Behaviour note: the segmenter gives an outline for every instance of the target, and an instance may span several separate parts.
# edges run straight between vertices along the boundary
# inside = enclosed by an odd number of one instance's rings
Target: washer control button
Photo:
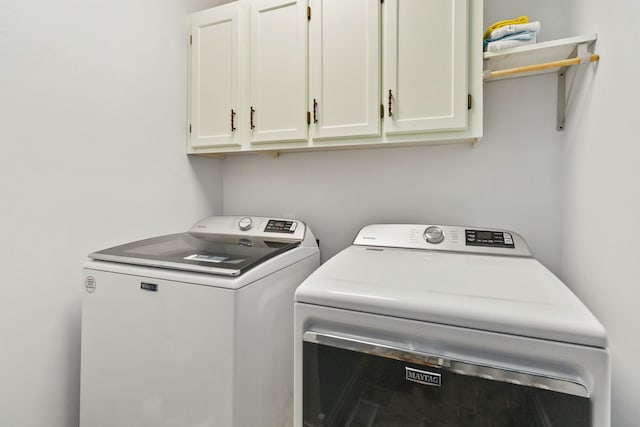
[[[241,231],[245,231],[250,230],[253,226],[254,224],[252,218],[248,217],[244,217],[242,218],[241,218],[238,224],[238,226]]]
[[[438,227],[434,226],[430,226],[425,230],[424,235],[426,242],[434,244],[440,244],[444,239],[444,234],[442,230]]]

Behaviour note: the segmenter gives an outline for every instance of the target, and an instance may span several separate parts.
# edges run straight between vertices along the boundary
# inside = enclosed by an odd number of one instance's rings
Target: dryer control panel
[[[510,233],[501,231],[476,230],[470,229],[465,230],[466,245],[471,246],[499,247],[502,248],[515,248],[513,237]]]
[[[497,229],[423,224],[372,224],[362,228],[354,241],[354,245],[416,249],[424,249],[440,251],[461,252],[500,255],[525,256],[532,256],[524,239],[519,235],[511,231]]]

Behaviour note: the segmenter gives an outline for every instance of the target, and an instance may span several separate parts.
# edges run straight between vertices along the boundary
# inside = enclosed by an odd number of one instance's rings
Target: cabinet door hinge
[[[189,44],[192,45],[192,35],[189,35]]]
[[[384,117],[384,105],[382,104],[380,104],[380,118],[383,119]]]
[[[468,109],[469,111],[472,107],[472,95],[470,94],[468,94]]]
[[[307,14],[308,20],[311,20],[311,8],[309,5],[307,8]]]
[[[189,132],[191,135],[192,131],[192,126],[193,125],[189,124]]]
[[[311,113],[309,110],[307,113],[307,125],[310,125],[311,123]]]

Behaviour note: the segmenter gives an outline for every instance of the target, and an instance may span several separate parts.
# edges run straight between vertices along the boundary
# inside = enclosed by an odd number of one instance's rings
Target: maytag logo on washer
[[[426,385],[441,387],[441,374],[419,370],[407,367],[405,367],[406,373],[406,380]]]

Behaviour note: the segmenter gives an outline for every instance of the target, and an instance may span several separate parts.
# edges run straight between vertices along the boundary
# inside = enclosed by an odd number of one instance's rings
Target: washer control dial
[[[254,225],[253,221],[251,217],[244,217],[242,218],[241,218],[238,224],[238,226],[241,231],[245,231],[250,230],[253,226]]]
[[[429,226],[424,232],[424,237],[427,243],[437,244],[441,243],[444,239],[444,234],[442,230],[438,227],[434,226]]]

